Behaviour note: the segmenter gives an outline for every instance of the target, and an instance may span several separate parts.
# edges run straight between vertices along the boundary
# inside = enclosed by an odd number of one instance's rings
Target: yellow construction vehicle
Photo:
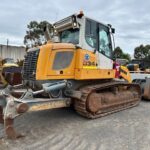
[[[2,87],[7,85],[7,83],[2,74],[3,70],[3,67],[2,58],[0,58],[0,86]]]
[[[115,80],[116,69],[113,65],[113,42],[112,38],[114,31],[111,25],[107,25],[86,17],[81,11],[79,14],[74,14],[55,23],[50,27],[45,28],[46,37],[49,41],[44,45],[29,49],[25,57],[24,66],[22,70],[23,82],[23,86],[26,86],[28,90],[22,94],[21,98],[17,98],[19,94],[14,91],[17,86],[13,87],[9,86],[3,90],[0,99],[0,106],[1,111],[0,120],[4,125],[6,133],[9,138],[16,138],[20,136],[14,131],[13,122],[14,118],[28,111],[35,111],[44,109],[48,109],[74,106],[75,110],[81,115],[88,118],[97,118],[135,106],[140,103],[141,95],[141,90],[138,84],[133,84],[123,81]],[[121,71],[125,79],[130,81],[129,71],[123,68]],[[16,97],[11,96],[18,94]],[[125,77],[126,74],[129,77]]]
[[[12,58],[6,58],[4,59],[0,58],[0,83],[2,86],[6,86],[8,84],[12,85],[16,85],[22,82],[21,71],[21,67],[18,66],[18,64],[16,64]]]
[[[142,97],[147,100],[150,100],[150,60],[132,60],[127,66],[128,70],[130,71],[131,79],[133,83],[136,83],[140,85],[142,90]]]

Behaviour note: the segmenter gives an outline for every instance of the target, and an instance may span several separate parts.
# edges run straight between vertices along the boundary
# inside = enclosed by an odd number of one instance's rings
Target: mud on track
[[[15,126],[19,132],[20,131],[26,135],[24,138],[13,141],[6,139],[6,137],[3,137],[4,132],[2,124],[0,127],[0,150],[47,150],[60,150],[64,149],[68,150],[72,149],[87,150],[126,150],[146,150],[150,149],[150,102],[141,102],[140,106],[117,113],[98,119],[92,120],[86,119],[76,114],[74,110],[68,109],[63,109],[51,110],[36,112],[28,113],[16,119]]]

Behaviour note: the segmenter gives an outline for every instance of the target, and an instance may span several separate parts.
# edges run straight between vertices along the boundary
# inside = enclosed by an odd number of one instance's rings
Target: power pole
[[[9,40],[8,38],[7,41],[7,49],[8,51]]]

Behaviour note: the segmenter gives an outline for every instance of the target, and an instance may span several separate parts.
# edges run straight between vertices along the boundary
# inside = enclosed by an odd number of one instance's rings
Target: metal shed
[[[24,56],[26,53],[25,47],[21,46],[15,46],[7,45],[9,46],[5,45],[1,45],[0,43],[0,57],[5,58],[13,58],[15,61],[24,59]]]

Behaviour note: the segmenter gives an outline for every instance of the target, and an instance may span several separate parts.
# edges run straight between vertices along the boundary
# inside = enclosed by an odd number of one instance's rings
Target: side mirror
[[[115,28],[111,28],[111,31],[114,35],[115,31]]]

